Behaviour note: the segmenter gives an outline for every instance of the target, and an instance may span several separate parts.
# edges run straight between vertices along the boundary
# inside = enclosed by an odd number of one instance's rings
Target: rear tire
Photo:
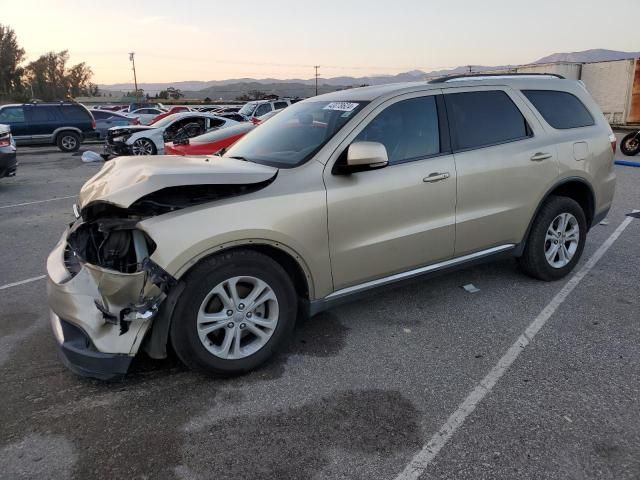
[[[242,374],[257,368],[268,360],[274,352],[284,347],[290,338],[295,324],[297,309],[297,297],[290,278],[283,268],[268,256],[249,250],[236,250],[206,259],[194,268],[185,279],[185,288],[176,305],[170,327],[171,344],[179,359],[190,368],[208,373],[226,376]],[[255,293],[257,300],[251,300]]]
[[[73,152],[77,151],[80,147],[81,140],[79,135],[77,133],[68,131],[69,132],[62,132],[58,135],[56,139],[56,143],[58,147],[61,151],[66,153]]]
[[[559,196],[551,196],[543,205],[535,219],[530,232],[523,255],[518,260],[520,266],[524,272],[533,277],[545,281],[552,281],[562,278],[572,271],[581,256],[585,242],[587,230],[587,224],[584,212],[579,204],[571,198]]]
[[[621,140],[620,144],[620,148],[623,154],[627,156],[634,156],[640,153],[640,132],[633,132],[628,134]]]

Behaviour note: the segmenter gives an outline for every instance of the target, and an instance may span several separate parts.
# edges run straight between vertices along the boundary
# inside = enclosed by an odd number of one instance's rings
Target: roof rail
[[[561,79],[565,79],[565,77],[561,75],[552,73],[479,73],[475,74],[467,74],[453,75],[441,77],[431,80],[427,83],[432,84],[445,83],[452,80],[477,79],[479,80],[487,77],[492,78],[527,77],[540,77],[547,78],[551,77]]]

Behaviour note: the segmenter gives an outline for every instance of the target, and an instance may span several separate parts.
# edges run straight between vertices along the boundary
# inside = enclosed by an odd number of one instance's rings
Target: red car
[[[161,119],[173,114],[178,113],[191,111],[189,107],[183,106],[173,106],[166,112],[160,114],[153,118],[150,124],[148,125],[151,125]]]
[[[227,148],[241,138],[247,133],[257,126],[249,122],[245,122],[222,129],[211,131],[199,136],[183,140],[177,144],[173,142],[166,142],[164,148],[165,154],[172,155],[211,155],[224,148]]]

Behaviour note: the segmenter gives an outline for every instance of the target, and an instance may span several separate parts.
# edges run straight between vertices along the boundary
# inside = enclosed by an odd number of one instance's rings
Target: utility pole
[[[139,92],[138,89],[136,72],[135,65],[135,60],[134,58],[135,52],[130,52],[129,55],[129,59],[132,63],[133,67],[135,90],[136,101],[138,100],[138,96]]]
[[[471,74],[473,73],[472,69],[472,65],[468,65],[468,73]]]
[[[315,94],[317,97],[318,93],[318,81],[319,75],[318,70],[320,67],[320,65],[316,65],[314,66],[315,72]]]

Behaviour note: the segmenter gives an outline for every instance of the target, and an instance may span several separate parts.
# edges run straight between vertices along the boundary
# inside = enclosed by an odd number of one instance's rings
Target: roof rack
[[[477,74],[467,74],[453,75],[441,77],[431,80],[427,83],[432,84],[445,83],[453,80],[476,79],[478,80],[486,78],[499,78],[520,77],[548,78],[553,77],[551,78],[565,79],[565,77],[561,75],[552,73],[479,73]]]

